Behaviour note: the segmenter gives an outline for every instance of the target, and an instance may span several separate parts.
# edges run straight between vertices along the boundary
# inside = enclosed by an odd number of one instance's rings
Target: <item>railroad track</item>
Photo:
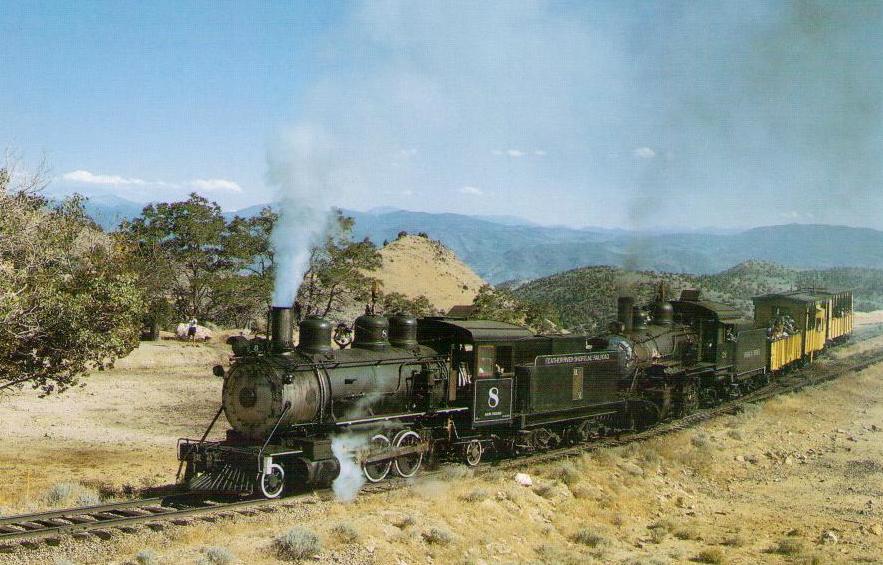
[[[181,494],[11,516],[0,517],[0,552],[10,552],[21,546],[36,547],[41,543],[57,545],[64,536],[110,538],[117,532],[131,533],[144,526],[158,531],[167,527],[189,525],[198,521],[211,522],[240,515],[251,516],[299,506],[305,498],[329,493],[327,489],[277,499],[213,500]],[[883,347],[793,372],[779,378],[771,384],[736,399],[714,407],[700,410],[676,421],[666,422],[645,430],[602,439],[589,443],[511,459],[503,459],[481,464],[476,470],[481,474],[563,459],[604,448],[615,447],[680,431],[719,416],[738,412],[744,405],[833,380],[848,373],[860,371],[883,361]],[[411,482],[404,479],[394,479],[384,483],[368,485],[362,492],[375,493],[397,489]],[[444,468],[422,473],[423,478],[444,473]]]
[[[8,552],[21,545],[30,546],[42,543],[57,545],[63,536],[84,537],[94,536],[102,539],[110,539],[115,532],[132,533],[141,525],[158,531],[169,525],[176,526],[188,525],[198,520],[212,522],[237,515],[253,515],[263,512],[273,512],[279,509],[299,504],[302,498],[310,495],[304,494],[279,501],[260,499],[255,500],[215,501],[202,499],[187,495],[177,495],[118,502],[92,506],[70,508],[20,515],[0,517],[0,552]]]

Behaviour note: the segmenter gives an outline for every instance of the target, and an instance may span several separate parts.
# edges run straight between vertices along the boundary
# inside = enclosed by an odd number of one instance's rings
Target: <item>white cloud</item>
[[[225,179],[197,179],[190,182],[188,185],[198,190],[209,192],[219,191],[242,192],[242,187],[237,183],[233,181]]]
[[[522,151],[517,149],[508,149],[506,152],[510,157],[517,158],[524,156],[526,154]]]
[[[69,182],[83,184],[124,187],[125,186],[150,187],[162,187],[178,189],[183,188],[189,188],[200,191],[209,192],[225,191],[238,193],[242,192],[242,187],[234,181],[226,179],[195,179],[182,184],[157,180],[148,180],[117,175],[96,174],[86,170],[75,170],[62,175],[62,179]]]
[[[633,154],[635,157],[643,159],[651,159],[656,156],[656,152],[651,148],[646,146],[634,149]]]
[[[535,150],[534,150],[533,154],[536,156],[546,156],[547,154],[548,153],[544,150],[539,149]]]
[[[87,184],[106,185],[118,186],[125,185],[144,185],[149,183],[143,179],[122,177],[117,175],[111,175],[95,174],[89,171],[83,170],[76,170],[63,174],[62,178],[67,181],[76,182]]]
[[[482,195],[483,191],[476,187],[467,185],[460,188],[459,191],[461,194],[474,195]]]

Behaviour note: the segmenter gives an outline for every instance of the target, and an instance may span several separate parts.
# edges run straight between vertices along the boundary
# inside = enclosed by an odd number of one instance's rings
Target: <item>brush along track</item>
[[[295,495],[281,500],[253,499],[230,501],[213,501],[191,495],[180,494],[93,506],[63,509],[0,518],[0,552],[8,552],[21,545],[34,547],[38,539],[52,545],[59,543],[61,536],[96,536],[102,539],[110,539],[114,530],[129,533],[142,525],[158,530],[170,525],[177,526],[189,525],[196,520],[213,521],[238,515],[251,515],[299,506],[306,498],[329,497],[330,488],[307,493]],[[858,372],[883,361],[883,347],[778,376],[771,384],[718,406],[697,411],[676,421],[665,422],[648,429],[615,437],[599,439],[589,443],[525,456],[482,463],[476,470],[480,474],[563,459],[599,449],[620,446],[683,430],[718,416],[738,412],[742,406],[832,380],[852,372]],[[371,484],[362,489],[364,493],[378,493],[393,490],[412,483],[410,479],[395,478],[380,484]],[[422,478],[444,474],[444,468],[422,473]]]

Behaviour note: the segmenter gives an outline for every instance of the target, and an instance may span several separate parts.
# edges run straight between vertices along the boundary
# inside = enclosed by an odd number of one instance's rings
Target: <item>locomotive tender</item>
[[[230,338],[234,356],[229,371],[217,366],[214,373],[224,378],[221,408],[200,440],[180,439],[178,454],[189,489],[219,494],[280,496],[287,486],[326,485],[340,474],[342,459],[351,458],[370,482],[382,481],[391,471],[402,477],[415,476],[426,457],[460,460],[476,466],[486,452],[517,454],[583,442],[593,437],[687,414],[701,405],[711,405],[766,384],[771,376],[818,354],[811,330],[837,342],[850,335],[853,304],[849,293],[819,295],[812,309],[805,302],[803,334],[789,326],[794,335],[783,335],[780,320],[797,313],[793,297],[759,296],[754,323],[728,306],[700,299],[699,291],[683,291],[679,301],[666,301],[663,287],[650,307],[635,306],[633,297],[620,297],[615,321],[603,336],[541,336],[521,327],[500,322],[439,317],[417,319],[404,313],[385,318],[368,310],[354,322],[355,335],[351,348],[333,349],[331,323],[311,316],[299,323],[299,344],[292,344],[291,309],[275,307],[271,311],[271,339]],[[223,411],[231,427],[223,441],[205,441]],[[800,353],[792,346],[788,357],[782,357],[778,343],[797,335],[801,341]]]

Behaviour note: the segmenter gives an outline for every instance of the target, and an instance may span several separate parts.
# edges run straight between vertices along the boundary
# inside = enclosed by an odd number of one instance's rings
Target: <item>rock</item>
[[[876,536],[880,536],[883,535],[883,526],[880,526],[882,525],[878,523],[876,524],[872,524],[868,529],[870,533]]]
[[[742,455],[737,455],[734,459],[738,462],[745,462],[746,458]]]
[[[826,530],[821,536],[821,543],[826,544],[836,544],[839,540],[837,535],[831,530]]]
[[[524,473],[517,473],[515,477],[515,482],[522,486],[529,487],[533,485],[533,482],[529,474]]]
[[[784,464],[787,465],[793,465],[794,463],[794,459],[791,457],[789,456],[784,459]]]
[[[196,329],[195,341],[209,341],[212,337],[212,332],[206,327],[197,324]],[[189,324],[185,323],[179,323],[176,327],[175,333],[178,339],[186,340],[189,338],[188,333]]]
[[[758,456],[753,454],[748,454],[750,455],[745,456],[745,458],[748,462],[753,464],[757,464],[759,460]]]

